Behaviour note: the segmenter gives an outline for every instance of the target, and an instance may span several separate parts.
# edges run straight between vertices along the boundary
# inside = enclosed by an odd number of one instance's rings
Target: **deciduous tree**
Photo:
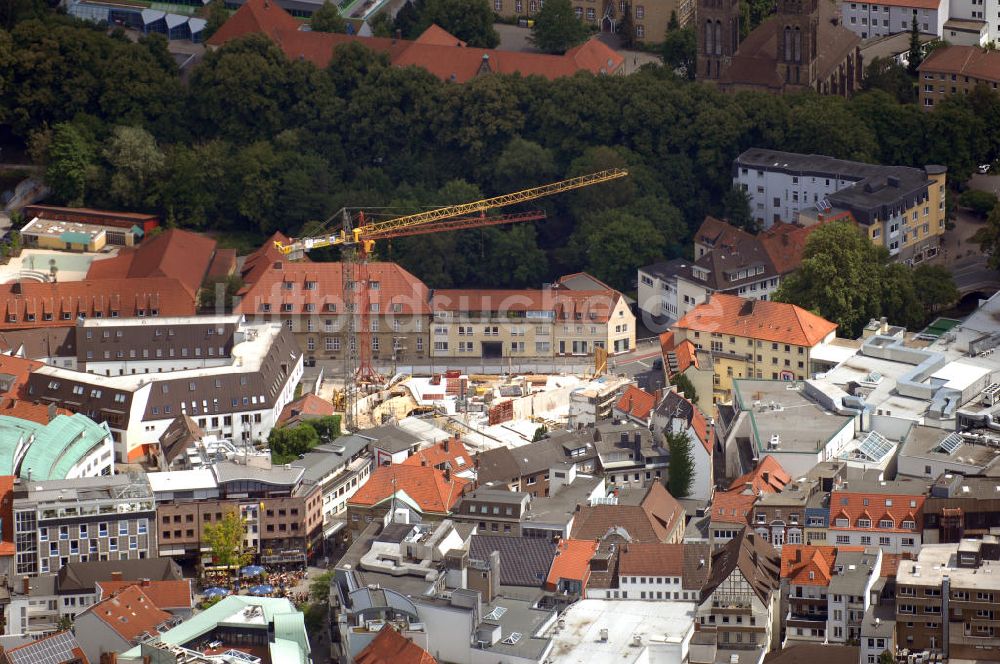
[[[229,512],[223,516],[222,520],[215,523],[206,523],[204,527],[204,541],[211,551],[216,565],[227,567],[241,567],[249,563],[253,559],[250,553],[244,551],[244,540],[246,532],[246,525],[237,512]]]
[[[913,280],[916,291],[926,310],[932,313],[943,307],[947,307],[958,301],[960,294],[955,284],[953,276],[947,268],[941,265],[933,265],[924,262],[913,270]]]
[[[783,281],[774,299],[792,303],[815,312],[839,325],[839,335],[853,338],[859,335],[863,326],[871,319],[878,316],[882,299],[881,278],[881,264],[875,248],[853,223],[844,221],[825,224],[813,232],[807,241],[800,269]]]
[[[669,454],[669,461],[667,487],[670,494],[676,498],[684,498],[690,495],[694,481],[695,468],[692,450],[692,442],[687,432],[666,431],[664,435]]]
[[[547,0],[536,15],[530,38],[531,43],[544,52],[560,54],[586,40],[590,29],[577,17],[569,0]]]
[[[314,12],[310,20],[310,26],[313,31],[333,33],[343,33],[346,29],[346,24],[337,7],[334,3],[329,0],[324,0],[323,4]]]
[[[484,48],[495,48],[500,42],[499,35],[493,27],[495,15],[488,0],[426,0],[419,24],[420,33],[431,25],[436,24],[470,46]]]

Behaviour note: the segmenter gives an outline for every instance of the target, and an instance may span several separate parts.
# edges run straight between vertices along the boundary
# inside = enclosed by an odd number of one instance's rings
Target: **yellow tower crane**
[[[517,214],[486,216],[490,210],[518,204],[569,191],[622,178],[628,175],[627,170],[615,168],[571,178],[515,192],[471,202],[448,206],[380,221],[368,221],[359,213],[357,225],[345,209],[342,228],[338,231],[294,239],[288,243],[274,242],[278,251],[292,260],[302,259],[309,250],[340,245],[345,248],[345,269],[343,273],[345,300],[350,293],[355,299],[347,309],[348,337],[352,342],[346,355],[348,364],[345,373],[351,383],[346,386],[346,413],[349,429],[353,422],[357,383],[377,384],[383,381],[372,365],[369,322],[368,261],[376,241],[413,235],[466,229],[544,219],[544,212],[536,211]],[[323,225],[332,222],[336,215]]]

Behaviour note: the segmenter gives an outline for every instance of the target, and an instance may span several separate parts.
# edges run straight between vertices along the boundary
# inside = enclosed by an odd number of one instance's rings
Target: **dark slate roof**
[[[390,453],[395,453],[407,450],[421,442],[420,438],[394,424],[388,424],[357,432],[359,435],[372,439],[376,447]]]
[[[105,319],[86,322],[76,328],[76,353],[78,362],[84,365],[88,362],[87,353],[92,352],[90,362],[115,361],[119,352],[123,353],[123,359],[143,359],[143,349],[149,353],[149,359],[154,359],[158,348],[166,357],[173,348],[177,359],[181,359],[181,349],[187,349],[188,359],[230,357],[238,322],[235,317],[228,321],[215,320],[209,323],[201,322],[196,318],[188,319],[181,323],[174,319],[145,319],[146,325],[126,324],[112,325]]]
[[[706,599],[738,568],[741,573],[761,601],[767,604],[771,593],[778,589],[780,582],[780,554],[768,543],[755,533],[746,529],[741,536],[734,538],[719,550],[713,554],[710,575],[702,591],[702,600]]]
[[[735,161],[734,167],[748,167],[803,176],[836,178],[853,181],[853,184],[829,195],[828,199],[832,205],[850,210],[859,223],[870,223],[873,211],[885,211],[890,208],[909,207],[918,199],[926,194],[929,181],[927,172],[922,169],[894,165],[888,166],[838,159],[822,155],[792,153],[767,149],[753,148],[742,153]]]
[[[159,443],[166,462],[168,466],[190,447],[204,437],[204,433],[193,419],[186,415],[178,415],[159,438]]]
[[[472,535],[469,558],[473,560],[487,561],[492,551],[500,551],[500,581],[501,585],[538,587],[543,584],[548,573],[555,555],[556,547],[554,542],[545,538],[537,538],[484,535]]]
[[[61,594],[69,594],[85,592],[94,592],[97,582],[113,580],[113,572],[121,572],[122,580],[131,581],[149,579],[153,581],[168,580],[179,580],[183,578],[180,566],[172,558],[147,558],[139,559],[104,561],[71,562],[61,568],[58,574],[57,592]]]

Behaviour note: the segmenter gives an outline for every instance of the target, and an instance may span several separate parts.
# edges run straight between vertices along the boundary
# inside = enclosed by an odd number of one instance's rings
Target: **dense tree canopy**
[[[346,24],[337,7],[331,0],[324,0],[323,4],[314,12],[310,20],[310,26],[312,30],[320,32],[330,32],[341,33],[346,30]]]
[[[675,75],[670,67],[647,67],[628,77],[581,74],[552,81],[536,77],[489,75],[456,86],[420,69],[391,67],[386,58],[355,43],[339,46],[328,69],[287,57],[263,35],[249,36],[207,53],[183,84],[160,36],[134,41],[52,14],[38,20],[30,11],[8,31],[0,30],[0,116],[8,141],[19,142],[43,165],[56,202],[156,212],[179,227],[239,234],[261,243],[274,230],[295,234],[346,205],[387,216],[501,193],[608,167],[629,168],[626,179],[538,201],[521,209],[542,209],[547,219],[522,225],[409,238],[378,246],[382,256],[398,261],[432,286],[535,286],[568,271],[590,269],[619,288],[631,290],[639,263],[686,255],[690,236],[707,214],[745,219],[746,209],[731,191],[731,163],[746,148],[767,147],[903,165],[945,164],[951,181],[965,179],[977,165],[1000,157],[1000,96],[985,87],[941,101],[928,112],[879,87],[847,99],[813,95],[726,94]],[[468,10],[465,0],[416,0],[403,16],[417,33],[430,14],[448,21],[455,6]],[[874,290],[866,286],[857,310],[864,319],[887,303],[905,312],[913,303],[905,288],[884,295],[880,280]],[[470,42],[468,31],[492,24],[491,5],[444,27]],[[844,269],[814,267],[820,289],[852,276],[850,260]],[[996,246],[989,231],[983,235],[987,248]]]
[[[958,296],[950,273],[943,267],[920,266],[915,271],[902,263],[890,261],[888,251],[871,243],[853,223],[840,221],[826,224],[813,232],[807,241],[800,270],[784,280],[775,296],[776,300],[793,303],[810,310],[838,324],[840,336],[856,338],[869,320],[885,316],[894,324],[912,329],[921,327],[934,309],[952,303]]]

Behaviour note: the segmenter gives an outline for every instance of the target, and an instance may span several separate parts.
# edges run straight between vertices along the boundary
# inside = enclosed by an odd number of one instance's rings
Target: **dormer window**
[[[866,518],[860,518],[857,522],[857,527],[866,529],[871,527],[872,523],[870,519]]]

